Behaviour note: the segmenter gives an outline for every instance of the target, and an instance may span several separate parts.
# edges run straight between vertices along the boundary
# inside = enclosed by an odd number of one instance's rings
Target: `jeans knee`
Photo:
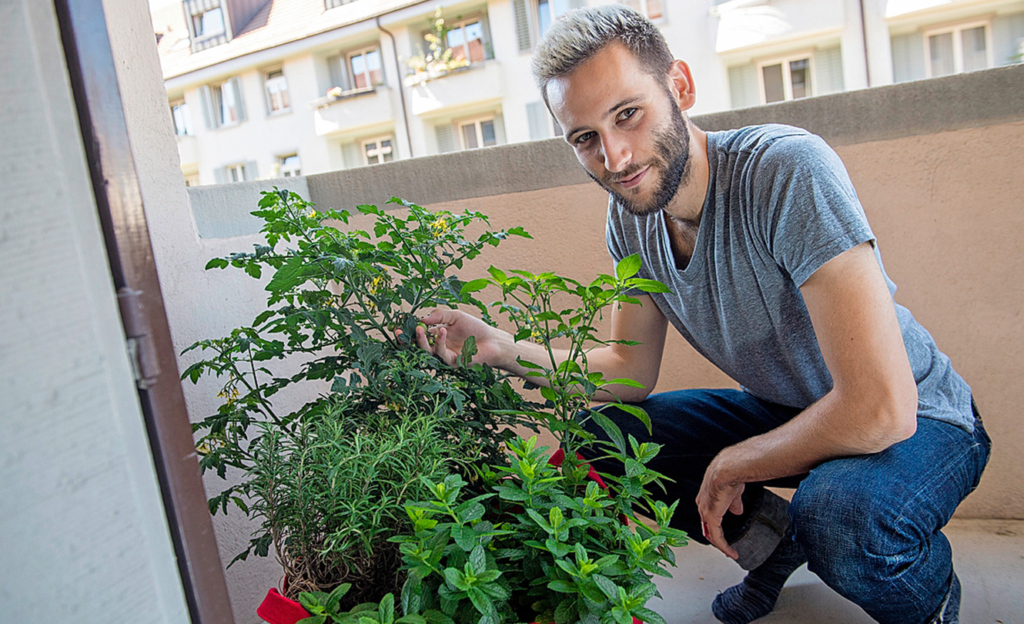
[[[800,543],[808,559],[808,567],[834,589],[845,595],[869,596],[888,591],[887,585],[918,557],[926,539],[903,520],[896,509],[887,505],[884,497],[877,493],[835,482],[817,483],[804,481],[794,497],[789,510],[796,540]]]

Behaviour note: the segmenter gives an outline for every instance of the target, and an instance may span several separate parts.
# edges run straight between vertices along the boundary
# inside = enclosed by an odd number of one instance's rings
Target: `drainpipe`
[[[868,41],[865,14],[864,0],[859,0],[858,5],[859,5],[861,32],[862,30],[862,41],[864,49],[865,66],[867,85],[869,87],[871,86],[870,65],[870,60],[868,46]]]
[[[391,41],[395,63],[397,79],[403,118],[405,123],[405,134],[410,158],[414,157],[411,137],[410,126],[402,82],[401,69],[398,59],[397,48],[394,35],[383,27],[380,22],[379,14],[375,19],[376,26],[379,30],[388,35]]]

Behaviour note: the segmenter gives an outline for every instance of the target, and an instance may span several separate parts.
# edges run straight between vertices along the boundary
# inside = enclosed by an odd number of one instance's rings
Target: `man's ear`
[[[685,111],[693,107],[696,101],[696,97],[695,88],[690,69],[686,62],[681,60],[675,60],[672,64],[668,73],[669,89],[681,111]]]

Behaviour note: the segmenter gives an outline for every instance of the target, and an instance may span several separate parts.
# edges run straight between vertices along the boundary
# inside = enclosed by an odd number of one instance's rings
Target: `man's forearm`
[[[870,403],[864,400],[846,399],[834,391],[814,403],[783,426],[725,449],[716,457],[709,468],[714,474],[710,478],[722,483],[745,483],[765,481],[805,473],[824,461],[839,457],[876,453],[912,435],[916,425],[916,413],[908,415],[906,406],[900,407],[888,401],[877,401]]]

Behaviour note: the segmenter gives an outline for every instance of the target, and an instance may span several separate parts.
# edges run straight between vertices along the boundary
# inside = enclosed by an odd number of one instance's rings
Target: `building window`
[[[201,87],[199,91],[206,125],[210,129],[233,126],[245,120],[245,110],[239,77],[234,77],[224,82]]]
[[[494,118],[485,118],[459,123],[459,138],[462,149],[471,149],[496,145],[497,141]]]
[[[938,77],[958,73],[974,71],[988,68],[993,65],[991,52],[992,48],[989,41],[990,31],[986,23],[974,23],[945,29],[925,32],[926,77]]]
[[[477,19],[457,23],[451,27],[447,35],[447,43],[452,52],[452,60],[466,60],[471,63],[484,61],[487,57],[484,40],[484,29],[481,20]]]
[[[357,90],[369,89],[376,85],[383,84],[384,80],[379,49],[371,48],[350,53],[347,57],[348,63],[348,70],[352,78],[352,89]]]
[[[246,180],[245,165],[241,163],[237,164],[229,165],[224,168],[225,174],[225,180],[228,182],[241,182]]]
[[[186,187],[192,187],[199,186],[199,173],[195,172],[184,174],[184,179]]]
[[[281,69],[277,69],[265,73],[264,80],[268,111],[271,115],[272,114],[290,111],[290,101],[287,81]]]
[[[197,38],[209,37],[225,33],[225,28],[222,9],[219,7],[196,14],[192,16],[193,28],[196,39]]]
[[[362,148],[364,163],[370,165],[394,161],[393,141],[391,136],[387,136],[366,140],[362,142]]]
[[[301,163],[298,155],[294,153],[292,154],[284,155],[277,157],[278,171],[280,177],[299,177],[301,174]]]
[[[762,103],[770,103],[798,99],[811,96],[813,93],[811,77],[812,73],[810,54],[770,60],[758,64],[758,76]]]
[[[570,4],[569,0],[537,0],[536,6],[537,12],[537,22],[539,34],[539,38],[543,37],[554,21],[566,13],[570,8]]]
[[[631,8],[644,15],[653,21],[660,20],[664,18],[663,0],[621,0],[623,4]]]
[[[178,136],[188,136],[194,134],[192,123],[187,104],[183,101],[179,101],[171,104],[171,112],[174,125],[175,131]]]

